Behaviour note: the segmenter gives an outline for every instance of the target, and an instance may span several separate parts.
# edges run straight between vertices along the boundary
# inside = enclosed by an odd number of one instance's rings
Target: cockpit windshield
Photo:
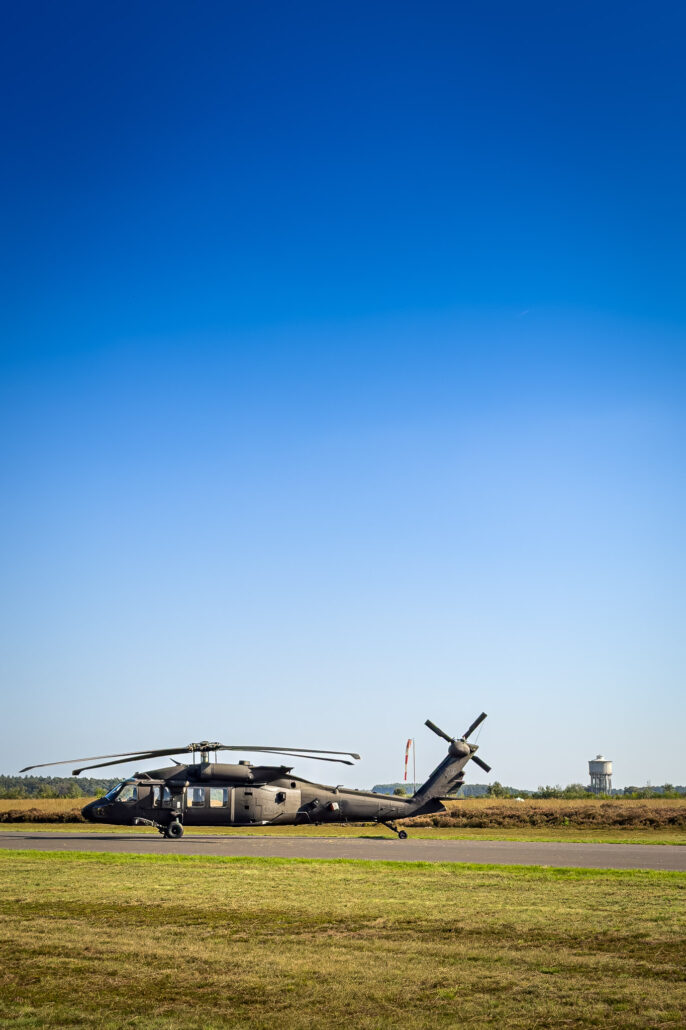
[[[110,801],[116,800],[122,802],[137,800],[138,794],[137,784],[135,780],[119,783],[104,796]]]

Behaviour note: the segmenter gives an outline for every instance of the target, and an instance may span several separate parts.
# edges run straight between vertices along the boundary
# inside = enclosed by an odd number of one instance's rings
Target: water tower
[[[597,755],[595,760],[589,760],[590,788],[593,793],[610,793],[611,789],[612,763],[610,760],[606,760],[602,755]]]

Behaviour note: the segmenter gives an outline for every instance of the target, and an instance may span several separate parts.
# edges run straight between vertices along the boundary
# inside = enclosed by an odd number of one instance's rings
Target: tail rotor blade
[[[428,719],[424,722],[426,726],[449,743],[453,743],[453,738],[451,737],[432,722],[432,721]]]
[[[487,717],[487,713],[482,712],[474,721],[467,730],[464,734],[462,739],[467,740],[474,731]]]
[[[487,773],[491,771],[491,767],[476,755],[472,755],[471,758],[475,763]]]

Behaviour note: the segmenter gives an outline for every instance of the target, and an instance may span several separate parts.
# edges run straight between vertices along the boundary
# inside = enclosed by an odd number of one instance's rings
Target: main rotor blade
[[[146,761],[153,758],[164,757],[172,757],[173,754],[180,754],[189,753],[193,749],[187,747],[180,748],[172,752],[166,750],[162,751],[147,752],[140,754],[133,754],[126,757],[92,765],[80,767],[72,770],[72,774],[76,776],[87,770],[106,767],[118,764],[126,764],[138,761]]]
[[[95,761],[99,759],[115,759],[119,758],[124,759],[128,756],[140,756],[140,751],[133,752],[123,752],[106,755],[83,757],[79,759],[61,760],[54,762],[41,763],[25,767],[18,772],[22,773],[37,768],[41,768],[61,764],[72,764],[76,762],[88,762]],[[182,753],[189,751],[187,744],[177,748],[160,749],[147,752],[145,754],[158,755]]]
[[[318,749],[309,749],[287,746],[250,746],[228,745],[218,744],[216,750],[224,750],[245,751],[262,752],[295,753],[305,755],[309,754],[316,755],[347,755],[359,761],[360,755],[356,753],[340,751],[329,749],[320,750]]]
[[[487,713],[483,712],[473,722],[465,733],[462,739],[467,740],[474,731],[487,717]]]
[[[432,722],[431,720],[427,719],[424,724],[429,728],[435,733],[450,743],[453,743],[453,738],[451,737]]]
[[[346,759],[333,758],[324,756],[319,757],[319,755],[288,752],[282,751],[270,750],[263,752],[269,754],[278,754],[296,758],[306,758],[314,760],[333,762],[351,766],[355,763]]]
[[[38,768],[61,764],[70,764],[82,762],[91,763],[103,758],[109,760],[97,764],[81,766],[73,771],[73,775],[78,775],[87,769],[102,768],[107,766],[145,760],[151,758],[193,753],[204,750],[210,751],[223,750],[246,751],[286,754],[291,757],[306,757],[318,755],[346,755],[359,760],[360,756],[356,753],[339,751],[265,746],[245,746],[216,744],[209,742],[176,747],[150,750],[145,752],[124,752],[107,755],[93,756],[31,765],[20,770],[22,773]],[[337,760],[321,758],[323,760]]]
[[[242,748],[226,748],[217,748],[217,750],[239,750],[256,752],[268,755],[283,755],[288,757],[301,758],[333,762],[352,766],[353,762],[346,759],[333,758],[319,753],[313,754],[278,751],[274,749]],[[126,764],[140,760],[148,760],[155,757],[171,757],[170,753],[165,751],[161,753],[155,752],[138,755],[121,759],[73,769],[72,774],[76,776],[85,771],[101,768],[118,764]],[[187,752],[192,749],[184,748],[173,753],[177,754]]]
[[[475,762],[479,766],[486,772],[490,772],[492,767],[486,763],[476,755],[472,755],[471,760]]]

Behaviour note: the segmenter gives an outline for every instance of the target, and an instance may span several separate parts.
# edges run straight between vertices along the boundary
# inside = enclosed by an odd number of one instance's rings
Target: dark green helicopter
[[[21,772],[51,765],[108,759],[95,765],[75,768],[72,775],[94,768],[173,755],[194,754],[193,764],[185,765],[175,761],[174,765],[135,774],[83,808],[82,813],[88,821],[120,825],[151,825],[167,838],[181,838],[185,826],[252,826],[362,822],[380,823],[392,829],[403,840],[408,834],[394,824],[396,820],[445,810],[442,800],[457,790],[464,780],[464,768],[470,758],[488,773],[491,768],[476,755],[477,747],[466,741],[487,716],[483,712],[460,738],[451,737],[429,720],[424,724],[449,743],[447,755],[410,799],[314,783],[293,775],[289,766],[254,765],[245,760],[233,765],[209,761],[211,753],[221,751],[239,751],[299,758],[307,757],[350,765],[361,756],[356,753],[280,747],[227,745],[216,742],[203,741],[182,747],[107,755],[25,767]]]

